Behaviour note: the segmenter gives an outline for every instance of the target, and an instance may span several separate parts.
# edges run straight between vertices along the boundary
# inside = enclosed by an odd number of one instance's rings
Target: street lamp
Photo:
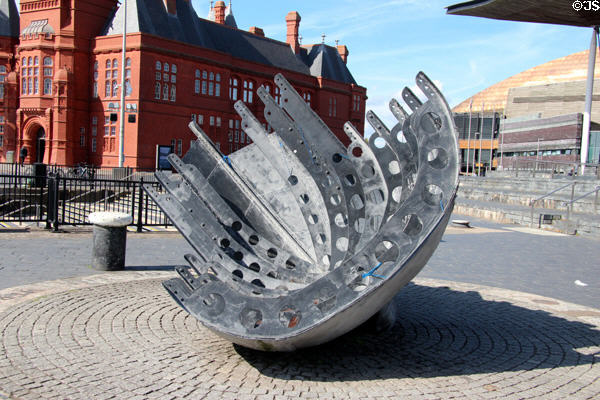
[[[126,32],[127,10],[127,0],[122,0],[123,12],[123,19],[122,28],[123,32],[122,45],[121,77],[121,90],[120,113],[119,147],[118,164],[121,169],[124,165],[124,145],[125,113],[125,93],[126,89],[125,84],[126,60]]]

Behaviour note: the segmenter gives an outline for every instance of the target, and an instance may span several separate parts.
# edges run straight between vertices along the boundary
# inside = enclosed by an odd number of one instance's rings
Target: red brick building
[[[240,120],[233,108],[234,101],[243,100],[258,117],[262,119],[262,106],[255,89],[264,85],[278,100],[278,90],[272,81],[276,73],[283,73],[310,105],[342,140],[346,140],[342,128],[345,121],[350,121],[363,131],[366,89],[357,84],[346,66],[348,51],[345,46],[334,47],[323,44],[302,46],[299,39],[300,15],[294,11],[287,15],[287,41],[281,42],[265,37],[261,28],[252,27],[248,33],[237,28],[231,5],[227,6],[221,0],[212,5],[207,19],[199,18],[190,0],[127,0],[126,84],[124,160],[126,166],[148,168],[155,167],[156,145],[172,145],[177,154],[185,153],[194,137],[186,125],[194,118],[226,155],[250,142],[240,128]],[[71,165],[82,162],[105,166],[118,166],[122,33],[123,9],[116,0],[20,0],[20,13],[13,0],[0,0],[0,162],[18,160],[19,149],[28,148],[26,163],[39,162]]]

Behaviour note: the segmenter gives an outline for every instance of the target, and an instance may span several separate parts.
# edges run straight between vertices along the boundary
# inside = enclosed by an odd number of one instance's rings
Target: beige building
[[[482,159],[489,160],[492,151],[492,167],[499,167],[500,153],[503,153],[502,164],[505,168],[525,160],[573,163],[578,161],[581,143],[582,125],[582,117],[585,101],[585,81],[587,76],[588,50],[566,56],[527,70],[489,87],[462,102],[453,109],[457,125],[468,126],[466,119],[480,118],[482,109],[487,118],[493,110],[500,114],[499,128],[494,137],[489,134],[477,132],[477,123],[471,130],[471,137],[478,140],[467,140],[468,128],[461,130],[460,145],[464,153],[468,148],[470,153],[475,154],[481,149],[489,149]],[[600,133],[598,129],[600,121],[600,58],[597,59],[592,114],[592,128],[588,158],[589,162],[598,162],[600,155]]]

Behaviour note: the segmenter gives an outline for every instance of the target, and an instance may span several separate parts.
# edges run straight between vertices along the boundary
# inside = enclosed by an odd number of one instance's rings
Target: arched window
[[[243,85],[243,101],[250,104],[253,103],[253,92],[254,84],[252,81],[248,80],[244,80]]]
[[[28,66],[32,66],[33,65],[32,62],[32,57],[28,57]]]
[[[106,61],[106,69],[111,69],[111,62],[108,58]]]
[[[130,79],[126,79],[125,84],[125,86],[126,92],[125,92],[127,97],[131,96],[132,92],[132,88],[131,84]]]
[[[169,64],[165,62],[163,68],[164,66],[163,71],[165,72],[169,72],[170,68],[169,69]]]
[[[110,97],[111,93],[111,82],[107,80],[106,82],[105,80],[105,97]]]
[[[160,71],[162,69],[162,65],[160,61],[156,61],[156,70]]]
[[[118,61],[116,58],[112,60],[112,68],[114,69],[118,68]]]
[[[52,95],[52,79],[48,78],[45,78],[44,81],[44,95]]]
[[[161,84],[160,82],[156,82],[155,85],[155,99],[160,99],[161,97]]]
[[[118,84],[116,80],[112,81],[112,97],[118,97]]]
[[[171,72],[172,74],[176,74],[177,72],[177,66],[174,64],[172,64],[171,68]]]
[[[216,97],[220,97],[221,85],[221,76],[218,72],[215,76],[215,95]]]
[[[229,95],[230,99],[234,101],[238,99],[239,81],[236,77],[231,77],[229,83]]]
[[[39,58],[40,57],[36,56],[34,58],[34,65],[37,66],[39,65]]]
[[[163,89],[163,100],[169,100],[169,86],[168,84],[164,84]]]
[[[195,81],[194,92],[197,94],[201,93],[200,92],[201,82],[200,77],[201,79],[201,75],[200,70],[196,69],[195,72]]]
[[[177,101],[176,100],[176,87],[175,85],[171,85],[171,96],[170,100],[173,102]]]
[[[305,101],[309,106],[310,108],[311,104],[311,93],[309,92],[304,92],[303,95],[303,97]]]
[[[127,58],[126,61],[126,67],[131,67],[132,63],[130,58]]]
[[[207,71],[202,71],[202,94],[205,95],[208,93],[208,83],[207,78],[208,80],[208,75]]]

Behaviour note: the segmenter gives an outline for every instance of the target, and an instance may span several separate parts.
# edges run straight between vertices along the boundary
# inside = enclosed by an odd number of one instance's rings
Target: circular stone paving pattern
[[[0,397],[31,399],[186,398],[244,399],[311,398],[545,398],[598,398],[600,394],[600,331],[595,323],[598,312],[591,309],[577,315],[549,312],[552,305],[567,304],[540,297],[528,304],[517,293],[471,285],[424,280],[409,285],[397,296],[398,322],[391,330],[380,334],[365,326],[331,343],[315,348],[287,354],[262,353],[235,346],[211,333],[177,306],[161,287],[160,280],[153,279],[103,285],[63,292],[14,305],[0,314]]]

